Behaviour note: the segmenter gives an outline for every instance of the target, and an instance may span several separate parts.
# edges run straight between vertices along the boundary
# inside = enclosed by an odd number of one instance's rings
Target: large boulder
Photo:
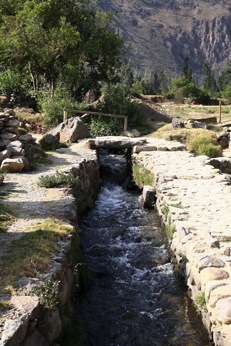
[[[23,157],[19,156],[21,157],[9,158],[8,158],[2,161],[1,166],[1,171],[9,173],[10,172],[20,172],[24,170],[28,170],[29,168],[29,164],[28,160],[24,157]]]
[[[59,139],[60,143],[69,144],[67,143],[72,143],[76,142],[81,139],[90,137],[89,131],[88,130],[85,124],[81,119],[80,117],[73,117],[60,124],[54,129],[48,132]]]

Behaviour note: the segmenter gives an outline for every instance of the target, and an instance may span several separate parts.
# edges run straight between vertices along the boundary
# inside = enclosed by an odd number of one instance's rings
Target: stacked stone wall
[[[231,334],[231,251],[230,243],[231,235],[230,199],[231,195],[231,175],[221,174],[220,170],[211,166],[206,156],[195,157],[186,151],[178,152],[163,151],[141,152],[136,149],[133,155],[133,163],[146,168],[155,176],[156,204],[163,226],[168,232],[169,242],[175,263],[186,282],[189,289],[190,296],[194,302],[196,307],[200,312],[205,326],[215,345],[224,346],[230,346]]]
[[[100,186],[99,166],[96,157],[95,159],[83,160],[79,163],[71,166],[66,169],[60,170],[66,173],[70,173],[79,178],[79,183],[75,191],[69,189],[65,189],[65,197],[63,200],[63,207],[59,214],[65,216],[67,224],[73,225],[76,232],[67,239],[58,243],[59,247],[59,252],[54,255],[52,259],[52,264],[50,268],[46,273],[42,273],[38,278],[25,278],[21,279],[17,282],[16,295],[11,298],[11,302],[14,308],[5,319],[4,324],[0,326],[0,346],[16,346],[53,345],[62,332],[70,326],[73,316],[73,307],[71,301],[73,290],[78,284],[78,272],[71,258],[71,253],[80,250],[75,248],[76,244],[76,237],[78,237],[77,220],[84,212],[92,207]],[[35,292],[36,288],[43,284],[51,286],[49,290],[52,295],[52,287],[55,288],[56,282],[58,289],[58,305],[51,309],[44,308]]]

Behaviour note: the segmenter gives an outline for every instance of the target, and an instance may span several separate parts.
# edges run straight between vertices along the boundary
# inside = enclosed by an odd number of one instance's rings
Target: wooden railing
[[[72,109],[64,108],[63,121],[66,121],[68,118],[68,112],[76,113],[84,115],[93,115],[102,116],[118,118],[123,118],[124,120],[124,131],[127,131],[128,125],[128,117],[123,115],[119,115],[104,113],[99,112],[85,111],[76,110]]]

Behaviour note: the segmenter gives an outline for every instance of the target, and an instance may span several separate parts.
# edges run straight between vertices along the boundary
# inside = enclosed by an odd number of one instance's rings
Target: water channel
[[[142,209],[140,193],[126,191],[121,187],[121,183],[124,179],[124,165],[121,165],[121,160],[111,155],[109,166],[113,167],[114,174],[120,180],[119,184],[109,179],[105,180],[94,209],[90,211],[81,225],[81,240],[86,261],[94,277],[90,289],[79,297],[85,336],[84,346],[161,346],[165,345],[186,346],[204,346],[209,345],[208,337],[196,312],[186,294],[186,288],[182,281],[173,270],[164,232],[160,227],[158,216],[155,211]],[[108,163],[107,168],[107,178],[109,178]],[[108,158],[104,157],[104,165]]]

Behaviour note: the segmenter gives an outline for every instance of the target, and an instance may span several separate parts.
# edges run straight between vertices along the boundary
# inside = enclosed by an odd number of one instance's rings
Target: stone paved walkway
[[[198,301],[198,297],[205,299],[205,305],[198,307],[202,312],[205,325],[212,334],[216,346],[231,346],[231,176],[221,173],[208,164],[208,158],[204,156],[196,157],[186,151],[157,151],[147,152],[143,151],[133,156],[136,163],[143,165],[153,173],[155,177],[157,193],[157,206],[165,224],[172,225],[173,234],[170,243],[173,251],[179,264],[179,268],[185,277],[193,300]],[[167,207],[169,211],[166,219],[166,211]]]

